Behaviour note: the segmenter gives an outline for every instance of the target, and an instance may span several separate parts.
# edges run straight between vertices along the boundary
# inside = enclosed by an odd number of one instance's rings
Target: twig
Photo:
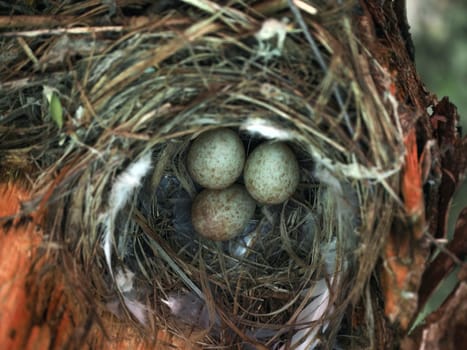
[[[322,70],[326,72],[327,70],[327,65],[324,60],[322,55],[315,41],[309,32],[308,27],[294,1],[295,0],[288,0],[289,5],[292,12],[296,20],[303,31],[306,39],[310,45],[313,52]],[[350,134],[353,135],[354,131],[351,125],[349,117],[345,109],[343,99],[339,89],[335,85],[334,90],[334,94],[337,102],[343,114],[346,125]]]
[[[29,46],[26,42],[23,37],[18,37],[17,40],[21,47],[22,47],[26,54],[29,58],[34,64],[35,67],[39,67],[39,61]]]
[[[86,27],[66,28],[46,29],[42,29],[26,31],[17,31],[2,33],[0,33],[0,37],[35,37],[43,35],[51,35],[74,34],[93,34],[99,32],[121,32],[127,28],[123,26],[95,26],[93,27]]]
[[[299,0],[293,0],[294,4],[301,9],[306,12],[312,15],[314,15],[318,12],[316,8],[309,4],[303,1]]]
[[[0,16],[0,28],[17,27],[45,27],[57,25],[63,25],[73,20],[76,20],[76,18],[72,16],[38,16],[18,15],[13,16]]]
[[[71,71],[69,72],[60,72],[50,73],[42,75],[31,75],[27,77],[21,78],[15,80],[0,82],[0,91],[4,90],[13,89],[20,89],[33,86],[42,85],[47,82],[55,81],[59,81],[68,77],[74,72]]]

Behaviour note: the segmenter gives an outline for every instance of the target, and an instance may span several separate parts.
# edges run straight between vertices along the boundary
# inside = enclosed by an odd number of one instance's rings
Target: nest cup
[[[56,142],[42,146],[56,155],[37,182],[38,195],[44,198],[44,189],[53,189],[49,223],[53,239],[64,244],[83,268],[95,288],[90,292],[103,307],[144,330],[165,328],[202,346],[289,348],[313,348],[319,345],[369,345],[372,334],[371,322],[365,322],[356,339],[344,312],[364,295],[383,240],[388,231],[395,202],[389,189],[397,188],[402,151],[400,133],[389,102],[381,98],[370,76],[363,74],[374,61],[355,39],[347,6],[331,8],[316,1],[317,15],[308,7],[252,1],[211,7],[201,0],[160,7],[157,20],[131,30],[98,54],[90,53],[76,62],[76,76],[53,86],[65,109],[65,128],[56,134]],[[201,189],[191,179],[186,168],[187,147],[201,132],[222,127],[238,132],[248,153],[261,142],[285,141],[293,150],[300,164],[300,184],[293,196],[282,204],[257,206],[254,217],[237,238],[224,242],[213,242],[194,233],[190,214],[192,199]],[[57,181],[50,180],[58,170],[62,175]]]

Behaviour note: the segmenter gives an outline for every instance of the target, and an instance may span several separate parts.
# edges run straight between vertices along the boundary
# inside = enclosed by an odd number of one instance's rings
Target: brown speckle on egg
[[[243,231],[248,222],[253,216],[255,210],[256,204],[243,186],[239,185],[233,185],[226,189],[218,190],[205,189],[197,195],[192,206],[192,222],[196,232],[206,238],[217,241],[222,241],[231,239]]]
[[[187,156],[187,167],[190,174],[194,181],[206,188],[213,189],[221,189],[226,188],[235,182],[242,172],[245,159],[245,152],[243,144],[238,135],[232,130],[225,128],[220,128],[205,132],[195,139],[190,147]]]
[[[252,197],[261,203],[268,204],[279,204],[289,198],[295,191],[299,182],[299,164],[292,150],[284,142],[277,142],[275,143],[264,143],[258,146],[249,156],[245,164],[244,175],[245,186]]]

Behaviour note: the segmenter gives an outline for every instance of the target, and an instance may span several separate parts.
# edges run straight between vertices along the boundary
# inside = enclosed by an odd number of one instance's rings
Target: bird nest
[[[203,346],[290,348],[302,349],[335,343],[368,345],[372,336],[371,316],[356,338],[346,313],[351,305],[364,296],[383,241],[390,227],[396,196],[403,149],[394,100],[386,99],[368,71],[378,71],[380,82],[388,77],[356,39],[351,16],[352,4],[332,5],[317,0],[313,6],[305,1],[246,1],[216,2],[197,0],[155,4],[155,8],[130,7],[133,15],[153,11],[154,17],[140,17],[137,22],[96,31],[87,26],[19,38],[35,51],[37,63],[48,76],[35,72],[31,79],[3,85],[2,106],[11,106],[1,120],[3,127],[9,122],[10,136],[5,137],[4,161],[11,165],[21,163],[19,149],[42,170],[33,178],[37,196],[30,209],[46,208],[50,239],[71,254],[86,276],[96,303],[143,330],[163,328]],[[194,139],[204,132],[222,127],[236,131],[249,154],[260,142],[286,142],[294,152],[300,167],[300,184],[291,198],[277,205],[259,205],[240,235],[228,241],[212,241],[197,234],[193,228],[190,205],[201,189],[191,178],[186,167],[187,150]],[[10,77],[19,76],[19,63],[8,68]],[[68,14],[78,10],[70,6],[61,10]],[[22,52],[11,59],[21,63]],[[4,48],[12,41],[3,40]]]

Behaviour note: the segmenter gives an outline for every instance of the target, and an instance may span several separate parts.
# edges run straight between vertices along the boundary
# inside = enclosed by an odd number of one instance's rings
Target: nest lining
[[[125,265],[132,271],[143,269],[142,276],[158,276],[158,285],[163,286],[161,292],[166,296],[199,292],[201,298],[205,298],[198,281],[205,279],[221,308],[230,311],[233,318],[232,305],[236,305],[241,314],[235,316],[243,327],[266,327],[280,329],[274,322],[286,323],[289,315],[276,311],[286,307],[289,301],[308,288],[311,283],[334,271],[322,272],[335,263],[331,260],[326,267],[322,246],[330,245],[328,250],[336,250],[334,239],[335,225],[332,208],[326,207],[329,199],[325,190],[319,188],[319,184],[304,172],[301,190],[286,205],[268,206],[259,209],[240,238],[220,243],[201,238],[192,229],[190,214],[192,196],[200,190],[190,180],[184,167],[185,142],[181,142],[179,147],[172,147],[174,154],[165,151],[166,161],[159,159],[156,164],[154,174],[164,174],[156,179],[148,177],[139,193],[135,210],[139,214],[132,224],[126,224],[124,220],[132,216],[130,207],[125,213],[122,223],[117,224],[116,236],[118,240],[117,250]],[[193,284],[198,287],[197,291],[188,291]],[[183,276],[178,275],[179,269],[183,271]],[[187,284],[187,277],[193,282]],[[143,229],[138,231],[138,223]],[[177,318],[179,324],[183,319]],[[325,249],[326,254],[332,254]],[[307,165],[306,159],[302,164]]]
[[[140,319],[130,311],[127,318],[145,323],[152,316],[157,327],[169,327],[177,334],[187,336],[186,328],[201,330],[206,336],[200,343],[223,345],[258,342],[277,347],[287,343],[297,332],[301,312],[326,290],[330,291],[325,312],[307,328],[310,332],[325,332],[331,340],[337,333],[343,312],[350,301],[361,294],[377,258],[365,252],[378,250],[390,222],[390,210],[395,205],[389,189],[397,188],[397,178],[388,177],[399,169],[401,157],[400,133],[390,114],[391,106],[381,100],[370,78],[362,76],[372,58],[355,51],[358,44],[346,25],[321,26],[304,12],[309,33],[314,37],[328,69],[323,69],[302,28],[296,23],[295,30],[287,34],[282,51],[275,52],[275,36],[262,45],[254,36],[268,18],[296,17],[285,9],[264,17],[248,14],[249,7],[226,7],[223,16],[209,14],[200,1],[166,13],[154,27],[128,33],[99,55],[88,55],[78,62],[73,80],[54,85],[68,115],[67,133],[62,133],[55,142],[41,147],[58,155],[37,181],[37,189],[50,188],[51,179],[57,171],[65,175],[52,185],[56,193],[48,200],[56,215],[51,222],[54,239],[66,244],[89,274],[103,303],[108,302],[110,293],[123,294],[122,308],[130,309],[125,299],[140,303],[147,315]],[[190,141],[201,132],[222,126],[238,130],[247,147],[268,138],[286,140],[294,149],[301,163],[301,184],[295,196],[284,205],[260,208],[241,238],[227,243],[210,242],[195,235],[190,225],[189,209],[192,198],[199,190],[187,174],[183,160]],[[151,164],[118,208],[112,201],[119,179],[145,156]],[[207,308],[207,322],[200,320],[203,310],[184,323],[167,301],[191,295],[202,300],[200,309]],[[111,274],[108,268],[109,256],[100,246],[106,231],[111,233]],[[130,271],[133,275],[129,288],[115,287],[115,279]],[[12,94],[26,94],[27,90],[13,90]]]

